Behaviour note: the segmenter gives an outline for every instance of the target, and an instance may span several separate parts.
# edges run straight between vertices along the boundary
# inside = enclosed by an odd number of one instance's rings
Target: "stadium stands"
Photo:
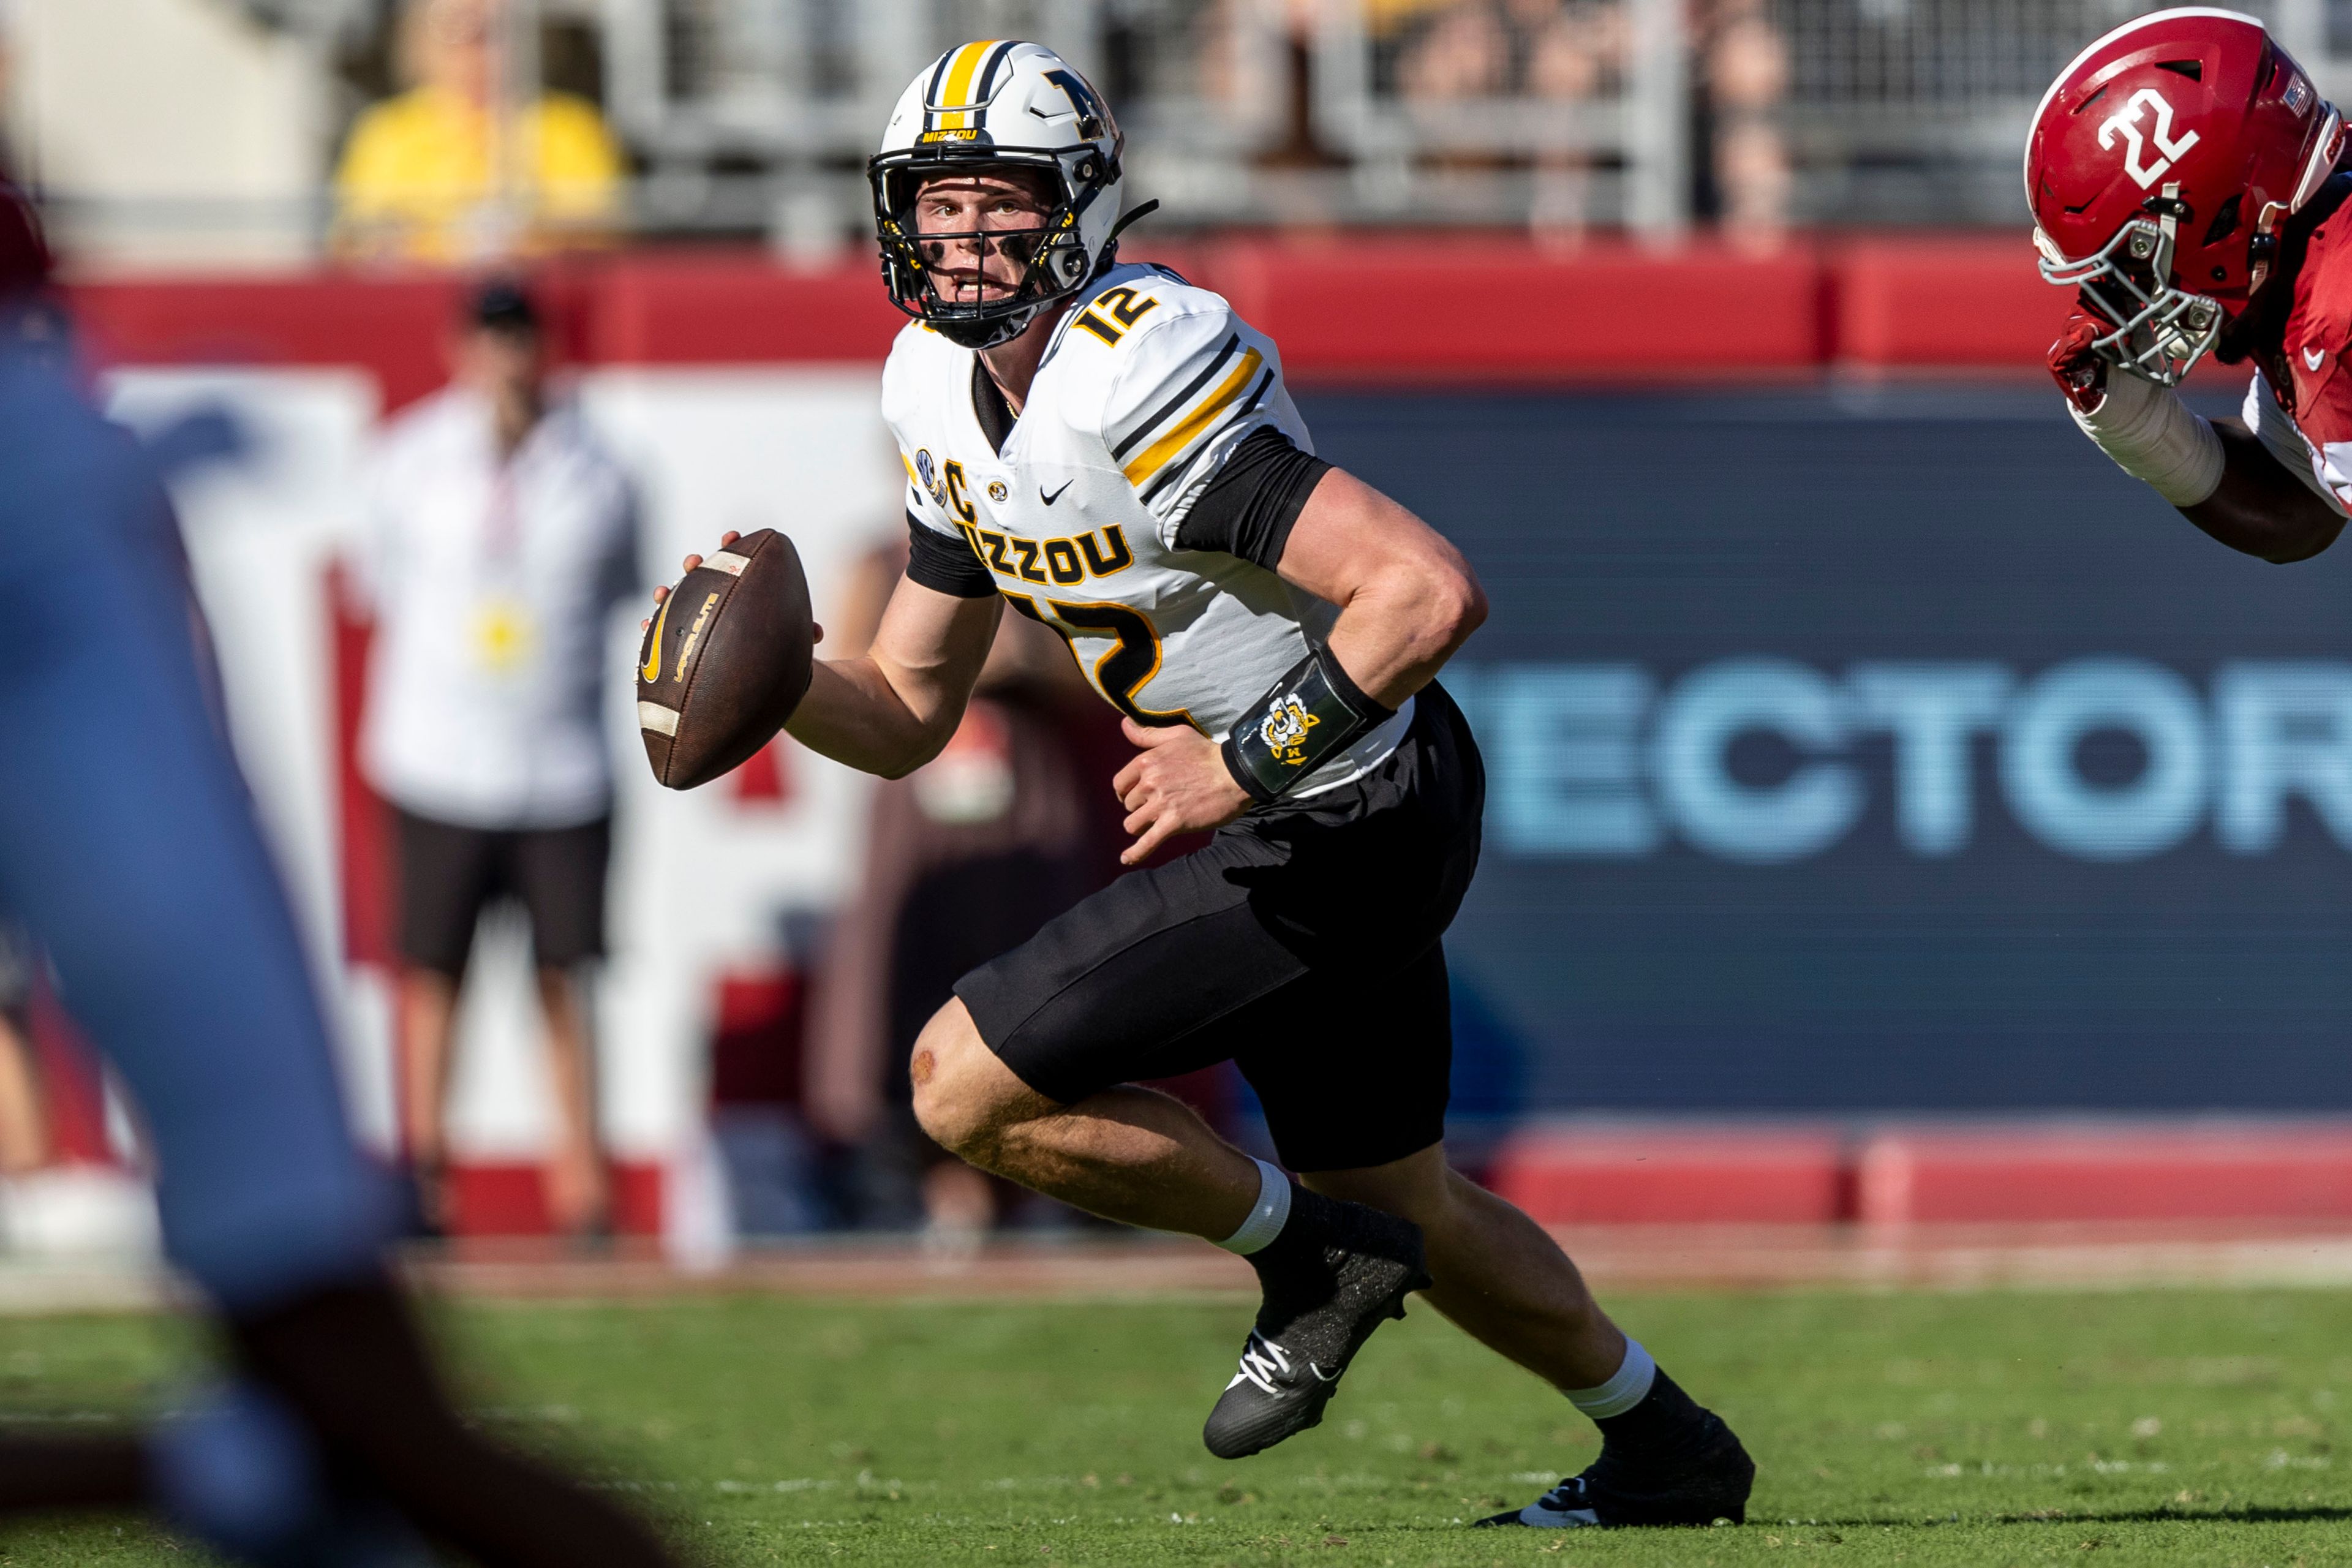
[[[517,93],[531,79],[596,101],[630,154],[625,226],[638,236],[760,237],[817,264],[855,246],[867,210],[861,164],[888,103],[914,65],[956,37],[1047,36],[1110,96],[1128,132],[1136,196],[1160,199],[1163,228],[1514,227],[1570,246],[1589,231],[1633,230],[1658,243],[1716,223],[1751,249],[1776,246],[1790,228],[2016,224],[2021,217],[2016,152],[2040,88],[2083,41],[2147,5],[2082,0],[506,0],[499,58]],[[86,253],[285,260],[324,247],[331,226],[324,181],[356,116],[397,82],[389,5],[364,0],[248,0],[242,9],[199,7],[217,64],[275,84],[237,136],[209,127],[178,158],[154,125],[191,86],[160,73],[135,104],[121,103],[101,42],[50,19],[21,30],[31,102],[20,150]],[[2352,48],[2315,0],[2266,0],[2259,10],[2333,95],[2352,82]],[[142,142],[152,149],[91,160],[74,149]],[[139,0],[160,17],[184,0]]]

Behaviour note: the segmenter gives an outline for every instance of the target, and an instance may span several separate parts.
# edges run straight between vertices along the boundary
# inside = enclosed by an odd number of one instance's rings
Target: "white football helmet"
[[[869,170],[883,271],[894,303],[961,346],[984,349],[1016,338],[1045,309],[1077,291],[1109,261],[1118,228],[1123,137],[1107,105],[1084,77],[1051,50],[1028,41],[977,41],[951,49],[921,72],[900,97]],[[977,236],[915,234],[912,216],[915,195],[928,175],[992,166],[1019,166],[1048,174],[1061,195],[1042,229],[987,232],[984,239],[1027,261],[1026,276],[1013,296],[992,301],[959,301],[941,298],[929,279],[940,242]]]

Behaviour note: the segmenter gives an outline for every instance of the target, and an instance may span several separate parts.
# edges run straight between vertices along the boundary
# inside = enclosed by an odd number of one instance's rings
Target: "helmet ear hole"
[[[2221,204],[2207,230],[2202,242],[2203,246],[2210,247],[2219,243],[2236,229],[2240,221],[2242,193],[2231,195]],[[2216,279],[2224,275],[2217,268]]]

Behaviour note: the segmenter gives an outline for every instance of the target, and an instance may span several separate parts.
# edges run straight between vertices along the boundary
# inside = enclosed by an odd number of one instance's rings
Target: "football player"
[[[62,317],[45,293],[49,257],[28,204],[0,184],[0,582],[23,634],[18,656],[0,667],[0,721],[15,740],[0,749],[0,900],[38,937],[63,980],[63,999],[133,1092],[155,1155],[165,1250],[221,1313],[235,1377],[191,1415],[142,1436],[0,1435],[0,1511],[147,1504],[238,1560],[270,1565],[392,1565],[429,1560],[401,1520],[484,1564],[657,1568],[668,1559],[647,1528],[610,1502],[487,1440],[449,1405],[383,1257],[392,1211],[383,1182],[352,1146],[322,1017],[288,906],[224,735],[192,629],[189,587],[165,494],[129,437],[87,405],[59,338]]]
[[[2352,187],[2352,175],[2337,173],[2346,128],[2301,67],[2250,16],[2199,7],[2155,12],[2095,41],[2054,81],[2034,117],[2023,166],[2044,278],[2076,292],[2076,306],[2049,359],[2076,424],[2116,462],[2225,545],[2277,563],[2304,560],[2328,547],[2343,528],[2352,497],[2352,385],[2339,362],[2352,341],[2352,234],[2334,220]],[[2223,363],[2252,363],[2242,420],[2210,421],[2191,412],[2174,389],[2209,351]]]
[[[817,752],[888,777],[919,767],[951,737],[1005,607],[1057,633],[1139,751],[1114,779],[1139,867],[1174,835],[1216,830],[1204,848],[1125,877],[964,979],[919,1038],[910,1061],[917,1114],[931,1136],[971,1163],[1101,1216],[1213,1240],[1255,1265],[1264,1302],[1203,1437],[1220,1458],[1248,1456],[1317,1423],[1358,1348],[1415,1290],[1482,1342],[1551,1382],[1601,1426],[1599,1460],[1537,1501],[1483,1522],[1538,1527],[1739,1521],[1753,1471],[1737,1438],[1608,1320],[1561,1249],[1525,1215],[1449,1169],[1442,1145],[1451,1045],[1443,938],[1477,859],[1485,775],[1463,716],[1433,677],[1484,618],[1482,592],[1454,547],[1396,502],[1319,459],[1283,383],[1277,348],[1215,295],[1160,267],[1118,262],[1123,137],[1083,76],[1037,44],[992,41],[950,49],[906,89],[869,171],[890,298],[911,317],[884,370],[883,407],[905,460],[912,557],[867,657],[821,663],[789,731]],[[1287,1173],[1234,1149],[1180,1102],[1131,1085],[1232,1059],[1257,1089]]]

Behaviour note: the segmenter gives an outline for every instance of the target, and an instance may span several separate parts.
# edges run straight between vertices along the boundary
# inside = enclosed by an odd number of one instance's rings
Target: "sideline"
[[[2200,1286],[2334,1288],[2352,1287],[2352,1227],[2235,1222],[2131,1222],[1985,1226],[1614,1226],[1554,1229],[1601,1294],[1638,1291],[2118,1289]],[[1251,1294],[1255,1283],[1244,1262],[1210,1247],[1178,1240],[1109,1237],[1077,1239],[1011,1237],[949,1254],[908,1238],[829,1240],[748,1250],[716,1269],[684,1273],[640,1243],[584,1258],[545,1241],[520,1240],[413,1250],[402,1269],[423,1292],[458,1300],[646,1302],[727,1295],[817,1299],[1111,1300]],[[0,1261],[0,1316],[141,1312],[185,1307],[191,1299],[171,1278],[137,1262],[105,1260]]]

